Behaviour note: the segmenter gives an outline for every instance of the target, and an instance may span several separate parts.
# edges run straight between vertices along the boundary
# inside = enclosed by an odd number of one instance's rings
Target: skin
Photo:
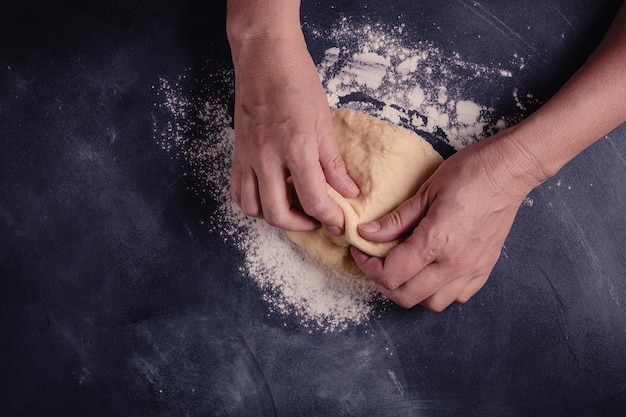
[[[605,38],[589,59],[549,101],[524,121],[491,137],[469,146],[446,160],[416,194],[395,210],[377,221],[359,226],[359,233],[366,239],[383,242],[409,236],[384,259],[369,256],[355,248],[350,250],[358,266],[386,297],[406,308],[420,304],[434,311],[441,311],[454,302],[464,303],[484,285],[498,258],[522,201],[530,191],[552,176],[571,159],[626,120],[626,5],[622,7]],[[246,214],[265,218],[270,224],[293,230],[307,230],[318,225],[309,216],[316,218],[331,231],[340,234],[343,223],[341,211],[327,196],[324,187],[325,180],[346,196],[352,196],[359,192],[347,175],[330,131],[328,107],[325,96],[303,39],[299,24],[299,2],[292,0],[263,1],[229,0],[229,34],[236,74],[235,141],[235,162],[232,174],[233,197]],[[304,212],[293,208],[285,186],[287,172],[292,174]]]
[[[330,109],[316,69],[307,49],[299,21],[299,2],[291,0],[238,0],[229,1],[227,27],[235,71],[235,147],[231,181],[232,197],[246,215],[264,218],[271,225],[294,231],[312,230],[322,222],[332,234],[339,235],[343,232],[343,212],[327,193],[326,182],[346,197],[356,197],[360,190],[347,173],[332,131]],[[287,176],[292,176],[301,209],[294,206],[287,187]]]

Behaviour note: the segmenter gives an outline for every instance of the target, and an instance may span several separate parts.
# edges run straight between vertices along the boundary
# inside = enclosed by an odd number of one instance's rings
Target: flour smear
[[[229,172],[232,159],[234,136],[229,103],[234,93],[232,70],[227,69],[191,80],[190,69],[175,79],[160,79],[155,87],[159,117],[154,117],[154,137],[161,147],[185,166],[185,175],[193,177],[196,186],[191,192],[218,203],[219,209],[203,222],[212,231],[219,234],[225,242],[240,250],[245,260],[241,273],[256,283],[268,308],[268,314],[283,317],[285,323],[295,321],[313,331],[334,332],[365,324],[376,312],[385,308],[386,303],[370,282],[342,276],[311,260],[286,238],[285,234],[262,221],[244,216],[230,198]],[[426,42],[409,43],[402,37],[403,25],[394,28],[372,25],[356,25],[343,18],[331,31],[323,32],[305,24],[304,29],[309,39],[319,39],[334,46],[327,49],[318,70],[331,107],[349,107],[414,130],[427,139],[439,141],[453,150],[458,150],[520,119],[521,115],[509,115],[507,120],[499,116],[490,108],[463,95],[469,83],[479,77],[512,77],[514,65],[488,67],[465,61],[458,55],[447,56],[434,45]],[[511,93],[518,100],[518,92]]]

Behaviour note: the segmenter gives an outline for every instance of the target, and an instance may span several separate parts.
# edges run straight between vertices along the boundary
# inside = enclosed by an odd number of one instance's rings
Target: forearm
[[[246,52],[248,46],[273,40],[296,39],[300,40],[302,36],[300,24],[300,0],[228,0],[227,7],[227,33],[233,57],[233,63],[237,66],[240,55]]]
[[[537,185],[556,173],[565,164],[586,148],[601,138],[626,120],[626,6],[622,6],[620,11],[601,44],[587,61],[565,85],[545,104],[527,119],[513,128],[507,138],[516,152],[523,154],[527,167],[533,170],[530,175]]]

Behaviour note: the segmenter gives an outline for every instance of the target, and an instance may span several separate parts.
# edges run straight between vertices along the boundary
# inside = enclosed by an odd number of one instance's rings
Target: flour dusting
[[[523,69],[516,55],[511,62],[491,66],[487,66],[465,61],[457,54],[447,55],[432,43],[424,41],[408,42],[402,35],[405,24],[389,27],[379,24],[354,25],[346,18],[342,18],[328,34],[305,24],[305,31],[310,38],[334,41],[337,45],[326,49],[324,60],[319,66],[322,83],[327,91],[330,105],[353,108],[415,131],[431,142],[440,141],[450,147],[452,151],[457,151],[512,124],[519,122],[524,117],[520,114],[499,115],[493,108],[477,102],[471,97],[467,97],[469,87],[479,81],[513,77],[514,71]],[[515,90],[513,94],[519,110],[527,110],[523,103],[534,99],[529,93],[522,101]]]
[[[192,191],[204,201],[210,200],[218,204],[218,210],[202,221],[211,231],[220,235],[224,241],[240,250],[245,260],[240,273],[256,283],[268,308],[268,314],[291,320],[295,318],[300,325],[316,331],[341,331],[351,326],[365,324],[386,303],[370,282],[342,276],[310,259],[288,240],[283,232],[257,219],[247,218],[231,200],[229,178],[234,138],[230,105],[234,92],[232,71],[228,69],[191,79],[192,68],[175,79],[162,78],[154,87],[156,94],[154,125],[154,138],[164,150],[184,165],[185,175],[194,178]],[[324,32],[304,25],[306,36],[323,39],[326,44],[331,43],[317,69],[331,107],[349,107],[412,129],[431,141],[439,141],[453,150],[458,150],[515,122],[521,115],[498,116],[494,110],[466,96],[467,84],[475,77],[513,77],[513,69],[500,65],[488,67],[464,61],[459,55],[447,56],[433,45],[425,42],[407,44],[402,35],[402,25],[395,28],[367,25],[357,26],[342,18],[333,30]],[[518,108],[522,109],[523,103],[516,89],[512,93]]]
[[[192,176],[198,186],[192,191],[201,198],[209,198],[218,203],[220,209],[204,222],[211,231],[219,234],[225,242],[233,245],[239,249],[246,259],[240,272],[254,281],[258,286],[271,314],[295,318],[299,324],[312,330],[335,331],[363,323],[382,302],[371,282],[342,276],[331,270],[308,259],[301,250],[290,242],[282,231],[267,225],[264,221],[244,216],[230,198],[229,172],[231,167],[234,136],[227,100],[233,93],[232,72],[226,70],[218,76],[214,76],[205,90],[194,93],[188,89],[185,75],[173,81],[161,79],[156,87],[158,100],[156,104],[163,117],[155,118],[154,133],[156,139],[162,148],[184,163],[187,175]],[[219,91],[227,90],[228,94],[210,93],[216,86]]]

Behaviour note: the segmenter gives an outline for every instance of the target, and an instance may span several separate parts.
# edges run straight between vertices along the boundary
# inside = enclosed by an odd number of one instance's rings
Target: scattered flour
[[[226,71],[211,81],[206,90],[195,94],[186,88],[186,75],[175,81],[161,79],[156,87],[159,116],[154,118],[154,136],[162,148],[184,163],[188,175],[193,176],[199,186],[192,191],[202,198],[209,198],[219,204],[219,209],[203,222],[214,232],[219,234],[225,242],[236,246],[244,256],[245,260],[241,273],[256,282],[271,313],[286,317],[295,317],[301,325],[312,330],[335,331],[365,322],[383,302],[370,282],[342,276],[308,259],[301,250],[290,242],[282,231],[267,225],[264,221],[244,216],[230,198],[229,172],[231,163],[234,137],[227,99],[232,93],[232,72]],[[211,86],[215,87],[218,82],[229,91],[229,95],[211,93]]]
[[[305,25],[305,32],[310,38],[328,40],[336,44],[325,51],[324,59],[319,66],[321,80],[327,92],[330,105],[353,108],[424,134],[433,136],[450,146],[454,150],[458,150],[522,119],[522,114],[502,116],[493,109],[466,96],[470,86],[478,81],[513,77],[514,67],[523,68],[517,56],[509,63],[491,67],[465,61],[457,54],[447,55],[433,44],[425,41],[409,43],[402,35],[404,24],[391,28],[379,24],[357,26],[345,18],[339,21],[329,33]],[[515,91],[514,97],[519,110],[527,110]]]
[[[191,68],[174,80],[162,78],[154,88],[156,92],[154,136],[161,147],[185,166],[185,175],[193,177],[196,186],[193,190],[198,196],[218,203],[219,209],[202,223],[240,250],[245,260],[240,272],[257,284],[270,313],[285,318],[294,318],[303,326],[320,331],[337,331],[365,323],[385,302],[370,282],[344,277],[311,261],[278,230],[259,220],[245,217],[231,201],[229,177],[234,137],[230,105],[233,95],[233,73],[230,69],[190,79]],[[304,25],[306,35],[335,44],[325,51],[325,57],[318,67],[320,78],[327,92],[330,105],[354,108],[420,132],[434,134],[454,149],[458,150],[506,126],[509,120],[496,115],[493,110],[465,96],[467,83],[476,77],[513,77],[513,70],[499,66],[492,68],[464,61],[457,55],[447,56],[428,42],[406,45],[402,38],[402,25],[391,29],[380,26],[355,26],[343,18],[331,32],[323,32]]]

